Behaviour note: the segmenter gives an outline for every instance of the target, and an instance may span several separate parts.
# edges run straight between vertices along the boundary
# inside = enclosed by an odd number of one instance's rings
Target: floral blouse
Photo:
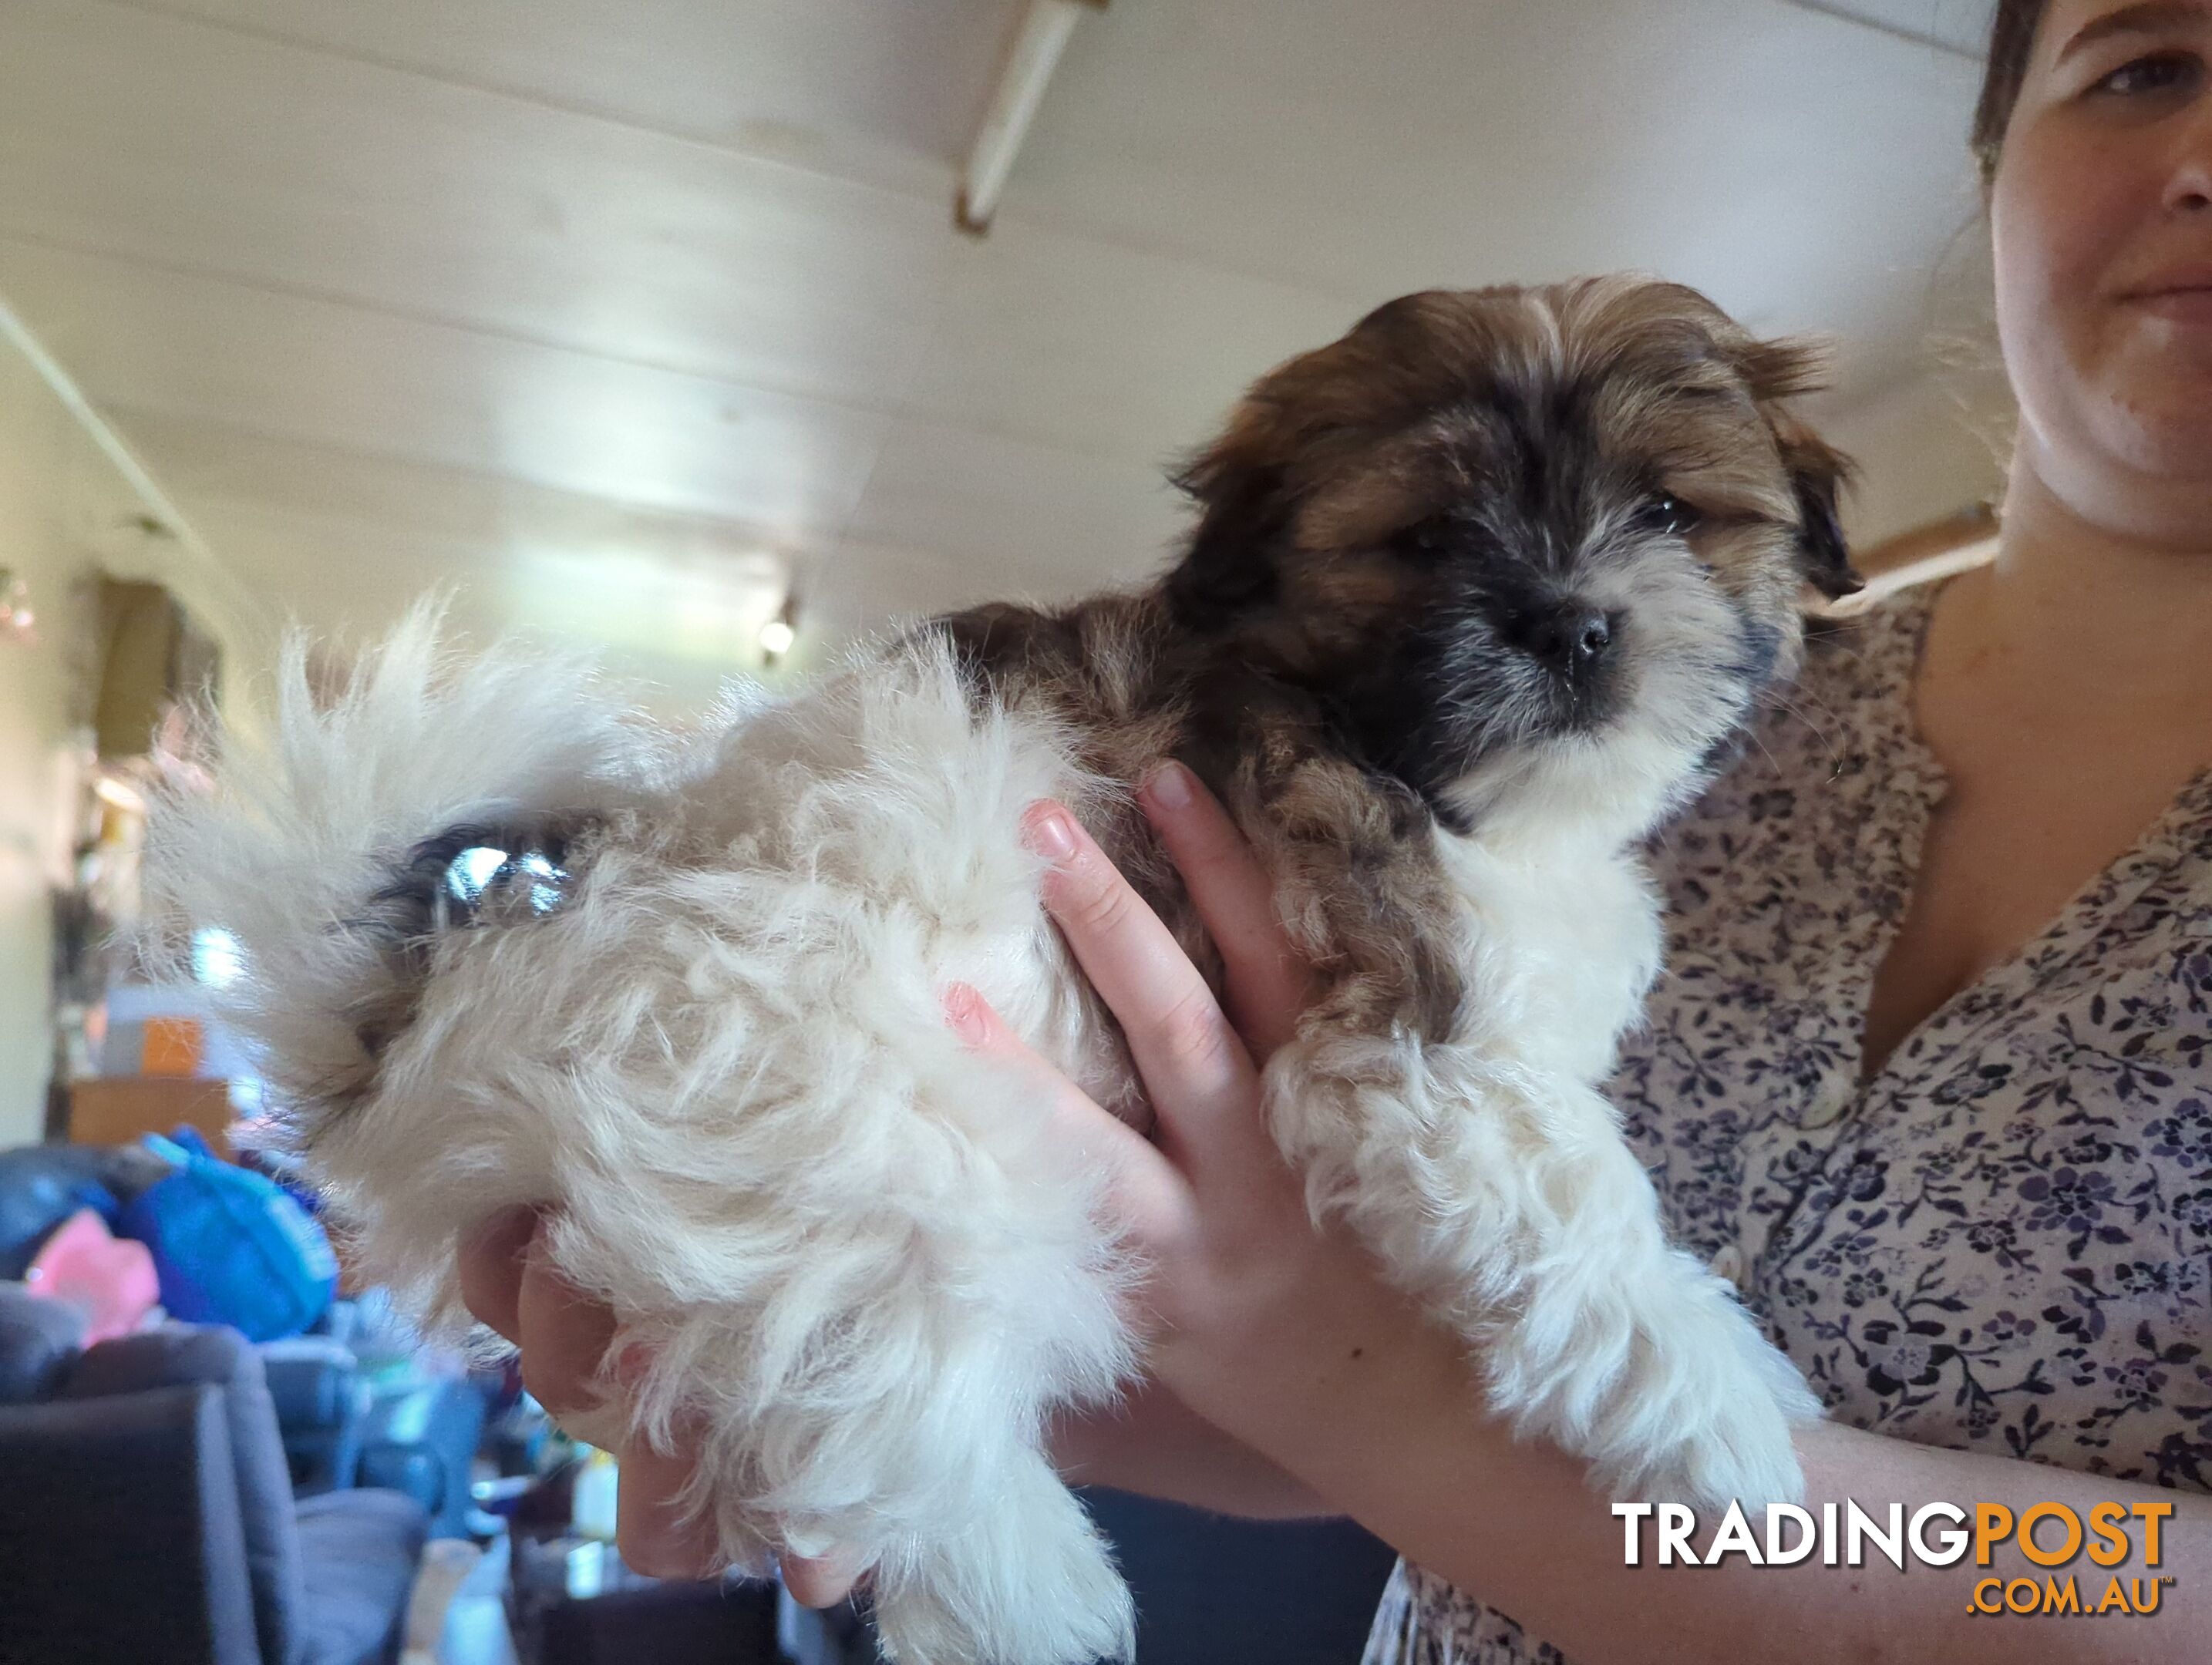
[[[1740,762],[1654,853],[1672,908],[1668,961],[1642,1032],[1627,1038],[1612,1094],[1657,1187],[1676,1237],[1733,1279],[1838,1420],[1925,1444],[2028,1459],[2137,1482],[2212,1491],[2212,770],[2202,775],[2037,938],[1940,1007],[1863,1084],[1860,1032],[1876,969],[1906,910],[1928,818],[1946,783],[1911,720],[1910,691],[1932,596],[1917,592],[1852,622],[1810,649],[1805,675]],[[1505,1616],[1401,1560],[1386,1591],[1367,1645],[1366,1665],[1498,1665],[1563,1658]]]

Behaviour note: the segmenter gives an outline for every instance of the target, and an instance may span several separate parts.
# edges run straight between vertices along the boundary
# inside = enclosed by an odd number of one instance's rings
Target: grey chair
[[[422,1506],[398,1492],[353,1489],[296,1501],[260,1356],[234,1331],[178,1324],[84,1348],[72,1310],[0,1285],[0,1665],[393,1665],[403,1641],[406,1608],[428,1527]]]

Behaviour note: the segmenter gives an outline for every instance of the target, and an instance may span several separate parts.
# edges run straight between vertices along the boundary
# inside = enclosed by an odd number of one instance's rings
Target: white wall
[[[1855,546],[1863,549],[1983,501],[2000,500],[2017,418],[1996,341],[1988,227],[1978,216],[1964,221],[1923,286],[1917,308],[1918,342],[1897,377],[1870,395],[1820,416],[1823,434],[1852,456],[1858,467],[1856,484],[1845,503],[1844,524]]]
[[[0,562],[27,582],[38,617],[35,642],[0,641],[0,1148],[38,1139],[41,1128],[51,1050],[48,976],[51,946],[51,889],[68,878],[69,804],[75,789],[69,754],[86,709],[93,556],[68,531],[69,501],[82,433],[26,358],[0,338]]]
[[[1820,423],[1825,435],[1851,456],[1858,472],[1844,506],[1844,523],[1855,547],[1863,549],[1981,501],[2000,498],[2008,452],[2011,412],[2001,396],[1940,373],[1915,379]]]
[[[101,572],[165,583],[224,650],[226,686],[267,651],[258,604],[215,562],[156,489],[103,447],[41,365],[40,350],[0,302],[0,563],[27,581],[37,619],[33,641],[0,640],[0,1149],[40,1137],[52,1058],[51,1005],[52,890],[70,881],[75,815],[89,756],[88,718],[96,671],[96,580]],[[149,514],[177,529],[150,538],[141,527]]]

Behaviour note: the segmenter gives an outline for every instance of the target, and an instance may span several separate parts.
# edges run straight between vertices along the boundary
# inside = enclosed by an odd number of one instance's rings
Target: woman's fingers
[[[1253,1063],[1202,976],[1164,926],[1065,808],[1048,799],[1033,805],[1024,819],[1030,844],[1054,864],[1043,896],[1089,979],[1119,1020],[1150,1097],[1170,1135],[1182,1139],[1193,1132],[1188,1121],[1243,1102],[1254,1075]]]
[[[472,1315],[518,1347],[525,1386],[570,1434],[620,1454],[617,1544],[626,1565],[651,1577],[702,1579],[717,1571],[720,1545],[711,1521],[691,1518],[678,1501],[699,1464],[696,1443],[679,1425],[676,1449],[663,1452],[644,1438],[630,1437],[622,1407],[603,1398],[600,1383],[617,1325],[612,1310],[580,1291],[553,1267],[543,1250],[541,1212],[519,1207],[495,1215],[470,1236],[460,1250],[459,1271],[464,1302]],[[812,1606],[830,1606],[849,1591],[860,1570],[835,1556],[789,1562],[794,1598]]]
[[[604,1401],[598,1385],[617,1324],[611,1310],[579,1291],[554,1268],[543,1253],[541,1211],[517,1207],[494,1216],[469,1237],[459,1252],[459,1272],[464,1302],[473,1316],[518,1347],[524,1385],[570,1434],[621,1454],[617,1540],[626,1563],[651,1576],[696,1578],[713,1571],[716,1545],[710,1528],[687,1522],[677,1500],[697,1460],[690,1452],[661,1453],[642,1439],[629,1439],[622,1408]]]
[[[661,1452],[643,1438],[635,1438],[620,1447],[617,1509],[617,1547],[625,1565],[652,1577],[702,1579],[716,1571],[718,1541],[710,1521],[689,1519],[678,1501],[699,1462],[696,1452],[685,1447],[672,1452]]]
[[[543,1248],[544,1212],[534,1208],[517,1207],[491,1217],[465,1240],[458,1256],[459,1279],[465,1304],[471,1314],[516,1346],[524,1385],[570,1435],[612,1449],[627,1432],[619,1406],[608,1403],[598,1382],[617,1326],[611,1310],[576,1289],[552,1266]]]
[[[1144,781],[1139,799],[1223,958],[1230,1015],[1254,1056],[1263,1059],[1291,1037],[1297,1018],[1310,998],[1311,970],[1291,946],[1276,910],[1272,883],[1243,835],[1218,802],[1185,766],[1170,761],[1156,769]]]
[[[464,1303],[471,1315],[512,1345],[520,1346],[520,1303],[523,1271],[528,1248],[538,1228],[539,1218],[537,1210],[520,1206],[493,1214],[465,1239],[458,1257],[459,1283]]]
[[[612,1310],[585,1295],[557,1271],[545,1255],[543,1240],[544,1214],[537,1209],[518,1206],[491,1217],[465,1241],[459,1255],[459,1279],[465,1304],[471,1314],[518,1348],[525,1386],[556,1418],[598,1408],[604,1398],[596,1383],[617,1326]]]
[[[1082,1153],[1087,1166],[1104,1176],[1108,1212],[1140,1243],[1154,1243],[1180,1224],[1181,1179],[1163,1153],[1137,1131],[1096,1103],[1013,1032],[973,987],[956,982],[946,987],[941,998],[948,1021],[969,1048],[1022,1077],[1031,1089],[1056,1142]]]
[[[805,1558],[786,1553],[779,1558],[783,1582],[795,1602],[811,1608],[824,1608],[845,1599],[865,1577],[865,1570],[849,1555],[835,1551],[821,1558]]]
[[[533,1236],[525,1250],[517,1304],[517,1340],[524,1385],[572,1433],[580,1432],[576,1418],[602,1407],[605,1398],[599,1385],[601,1370],[617,1328],[612,1309],[585,1294],[564,1277],[547,1258],[542,1233]]]

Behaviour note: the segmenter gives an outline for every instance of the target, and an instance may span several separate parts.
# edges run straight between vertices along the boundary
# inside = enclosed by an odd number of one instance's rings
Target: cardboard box
[[[77,1082],[70,1088],[69,1138],[71,1143],[111,1145],[131,1143],[148,1132],[167,1134],[181,1123],[200,1131],[217,1155],[230,1156],[228,1130],[235,1117],[227,1081],[171,1076],[99,1077]]]

